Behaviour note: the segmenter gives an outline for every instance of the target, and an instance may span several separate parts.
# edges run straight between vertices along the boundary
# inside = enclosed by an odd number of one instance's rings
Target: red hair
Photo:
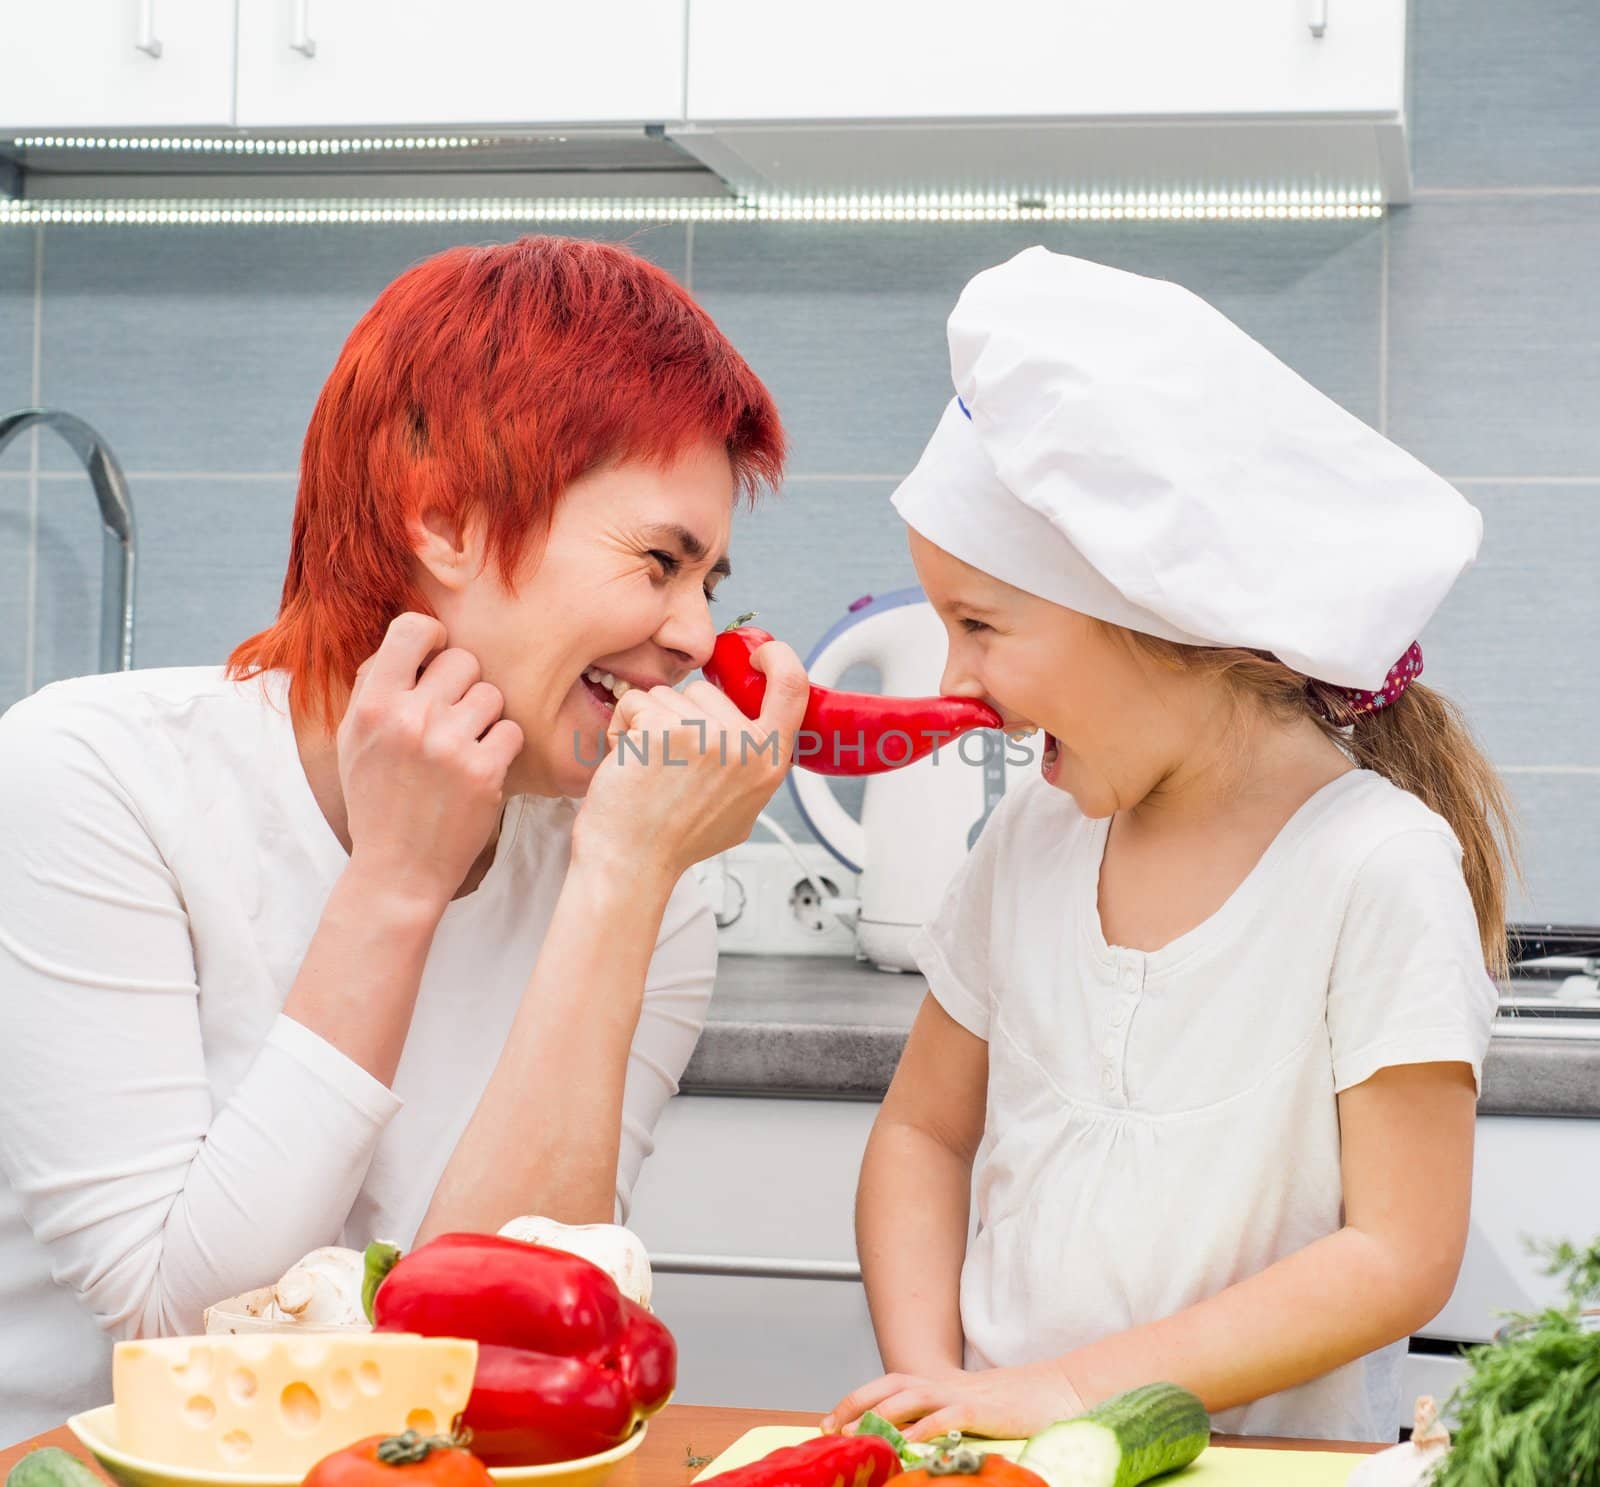
[[[429,506],[455,517],[482,516],[493,561],[508,585],[529,542],[546,534],[557,502],[572,480],[609,462],[639,459],[667,463],[695,442],[718,441],[728,449],[740,493],[748,499],[780,479],[785,443],[771,394],[701,308],[670,275],[622,246],[556,237],[526,237],[508,244],[450,249],[410,269],[388,286],[350,334],[315,406],[304,443],[290,557],[277,620],[234,650],[227,671],[237,679],[280,668],[292,674],[294,708],[336,727],[343,695],[397,613],[427,608],[415,583],[409,525]]]

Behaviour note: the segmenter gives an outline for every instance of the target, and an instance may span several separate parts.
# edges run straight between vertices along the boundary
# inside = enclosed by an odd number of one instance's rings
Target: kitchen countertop
[[[920,975],[885,973],[846,957],[723,956],[707,1026],[682,1082],[684,1093],[875,1100],[884,1094],[927,984]],[[1575,1014],[1569,1018],[1517,1015],[1500,1017],[1486,1062],[1479,1113],[1487,1115],[1600,1116],[1600,1016],[1582,1020]]]
[[[689,1460],[690,1454],[706,1459],[721,1453],[752,1427],[780,1425],[814,1427],[816,1415],[802,1413],[733,1408],[669,1405],[649,1423],[648,1434],[636,1453],[621,1463],[607,1479],[607,1487],[685,1487],[695,1471]],[[1269,1450],[1308,1451],[1366,1454],[1381,1450],[1383,1445],[1372,1443],[1213,1435],[1214,1444]],[[84,1448],[64,1425],[48,1432],[0,1450],[0,1480],[28,1451],[49,1445],[68,1451],[104,1482],[108,1480]]]

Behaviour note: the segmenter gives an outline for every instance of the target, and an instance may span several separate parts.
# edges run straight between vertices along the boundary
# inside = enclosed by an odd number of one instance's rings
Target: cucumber
[[[30,1452],[17,1461],[6,1477],[5,1487],[106,1487],[101,1478],[79,1459],[67,1451],[57,1447],[43,1447]]]
[[[1037,1473],[1051,1487],[1132,1487],[1190,1464],[1209,1443],[1210,1418],[1198,1397],[1172,1383],[1155,1383],[1120,1394],[1075,1419],[1052,1425],[1030,1439],[1019,1457],[1020,1463]]]

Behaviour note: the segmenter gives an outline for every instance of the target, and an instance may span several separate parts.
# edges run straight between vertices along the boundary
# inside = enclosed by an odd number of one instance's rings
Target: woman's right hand
[[[500,818],[507,770],[524,745],[520,727],[502,716],[503,695],[482,677],[477,659],[461,648],[448,648],[445,625],[431,616],[408,611],[393,619],[377,652],[360,666],[336,740],[353,866],[367,878],[440,914],[460,887]]]

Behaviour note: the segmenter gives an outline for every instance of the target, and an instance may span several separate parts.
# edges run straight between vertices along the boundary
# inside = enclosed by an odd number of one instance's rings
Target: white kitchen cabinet
[[[853,1263],[853,1204],[859,1165],[878,1105],[844,1101],[681,1096],[670,1103],[657,1126],[657,1149],[642,1169],[629,1222],[653,1254]],[[680,1402],[823,1410],[880,1368],[862,1287],[858,1282],[658,1274],[657,1309],[680,1340]],[[1588,1243],[1600,1230],[1600,1188],[1590,1178],[1600,1167],[1600,1120],[1485,1116],[1477,1121],[1473,1204],[1467,1248],[1455,1294],[1422,1335],[1473,1342],[1489,1338],[1506,1310],[1536,1310],[1559,1297],[1523,1244],[1524,1236]],[[1406,1359],[1399,1425],[1409,1425],[1414,1395],[1429,1392],[1442,1401],[1464,1374],[1459,1359],[1418,1353]]]
[[[1560,1283],[1543,1275],[1544,1263],[1529,1251],[1527,1241],[1569,1241],[1584,1246],[1600,1234],[1600,1185],[1593,1180],[1600,1169],[1600,1119],[1562,1119],[1515,1116],[1482,1116],[1476,1123],[1473,1197],[1467,1246],[1455,1292],[1444,1310],[1422,1331],[1432,1337],[1470,1341],[1488,1340],[1509,1311],[1534,1312],[1561,1301]]]
[[[244,128],[519,125],[663,122],[682,116],[685,0],[517,0],[458,0],[444,7],[433,0],[238,0],[238,123]]]
[[[1468,1366],[1464,1358],[1431,1354],[1413,1351],[1403,1361],[1401,1372],[1401,1395],[1398,1419],[1395,1424],[1396,1434],[1401,1427],[1412,1427],[1415,1417],[1415,1401],[1423,1395],[1434,1399],[1448,1428],[1455,1428],[1456,1416],[1447,1404],[1456,1389],[1462,1385],[1468,1374]]]
[[[669,1104],[656,1129],[656,1150],[643,1168],[628,1221],[652,1253],[780,1260],[854,1262],[853,1205],[857,1174],[877,1104],[856,1102],[680,1096]],[[851,1388],[881,1371],[862,1286],[857,1282],[657,1274],[654,1306],[679,1340],[678,1403],[826,1410]]]
[[[689,21],[688,117],[698,122],[855,119],[1168,118],[1181,115],[1392,114],[1403,108],[1406,0],[1228,0],[1216,5],[1189,0],[988,0],[978,8],[963,0],[694,0]],[[1329,14],[1325,33],[1315,37],[1311,23],[1319,11]]]
[[[234,6],[217,0],[36,0],[4,7],[4,46],[0,50],[0,129],[30,133],[59,130],[227,127],[233,110]]]

